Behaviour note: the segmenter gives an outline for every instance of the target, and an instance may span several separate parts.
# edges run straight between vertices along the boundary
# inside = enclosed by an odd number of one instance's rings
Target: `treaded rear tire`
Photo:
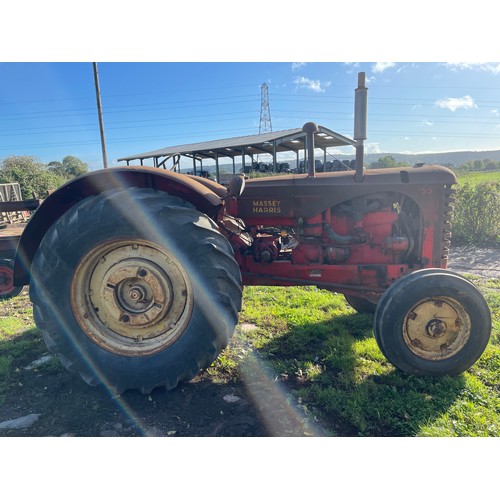
[[[149,189],[133,188],[106,192],[84,200],[65,213],[47,232],[33,261],[30,294],[34,307],[34,317],[49,350],[57,354],[65,368],[79,375],[89,385],[105,384],[113,393],[121,393],[128,389],[137,389],[146,394],[159,385],[171,390],[181,381],[189,380],[213,362],[232,337],[241,307],[241,275],[230,245],[210,218],[199,212],[182,199]],[[104,320],[102,325],[95,297],[107,293],[104,286],[96,292],[93,288],[99,280],[93,278],[100,263],[110,255],[119,254],[121,240],[133,248],[153,249],[156,254],[175,264],[188,287],[176,296],[186,296],[182,321],[175,316],[180,325],[175,337],[159,342],[157,349],[141,350],[142,337],[135,348],[125,327],[117,334]],[[113,290],[106,297],[115,296],[114,302],[98,302],[110,315],[123,306]],[[146,260],[146,268],[154,271],[160,276],[167,276],[171,269]],[[154,323],[156,330],[165,324],[164,332],[171,329],[168,311],[165,318]],[[128,260],[110,265],[107,276],[117,267],[122,272],[126,272]],[[90,313],[93,322],[91,326],[101,326],[95,335],[84,316]],[[109,249],[109,253],[101,260],[95,248]],[[138,251],[131,258],[132,263],[147,258]],[[89,304],[80,311],[74,290],[80,294],[80,303]],[[90,262],[82,273],[77,271],[86,261]],[[175,296],[176,290],[171,285],[168,297]],[[128,316],[143,317],[129,312]],[[111,335],[114,343],[107,343]],[[124,352],[120,352],[122,339]],[[154,304],[150,309],[155,314]]]

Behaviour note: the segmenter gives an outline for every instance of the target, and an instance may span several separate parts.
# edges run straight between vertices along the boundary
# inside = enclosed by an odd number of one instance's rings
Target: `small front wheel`
[[[399,280],[384,293],[376,309],[374,321],[375,337],[380,348],[390,363],[408,374],[438,376],[460,374],[474,364],[486,348],[491,332],[491,316],[487,303],[478,289],[469,281],[457,274],[439,269],[426,269],[407,276]]]

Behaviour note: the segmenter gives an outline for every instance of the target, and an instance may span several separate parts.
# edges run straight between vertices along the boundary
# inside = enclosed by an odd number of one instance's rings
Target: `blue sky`
[[[301,127],[306,121],[313,121],[352,138],[354,91],[359,70],[365,72],[369,90],[367,151],[383,153],[464,150],[488,150],[500,148],[500,63],[361,63],[226,62],[216,63],[177,62],[153,63],[102,62],[98,64],[108,158],[110,164],[115,166],[117,158],[169,146],[220,138],[256,134],[259,130],[262,83],[268,84],[272,131]],[[12,155],[31,155],[46,163],[72,154],[85,161],[93,168],[101,168],[102,161],[92,64],[88,62],[59,63],[2,62],[0,68],[0,158]],[[349,147],[338,151],[350,154]]]
[[[91,60],[98,61],[108,159],[113,166],[118,158],[165,147],[220,138],[254,134],[259,132],[261,84],[268,83],[273,131],[299,127],[311,120],[347,136],[353,136],[354,91],[359,70],[366,73],[369,91],[367,152],[388,153],[463,150],[491,150],[500,148],[500,63],[478,62],[498,59],[498,22],[487,0],[476,0],[473,9],[464,9],[449,1],[420,0],[417,10],[398,0],[358,1],[355,9],[322,0],[293,9],[283,7],[283,3],[260,0],[236,3],[228,0],[165,3],[159,0],[143,0],[140,4],[120,0],[73,2],[70,10],[65,0],[28,1],[7,3],[1,12],[5,21],[0,32],[0,159],[10,155],[31,155],[46,163],[72,154],[96,168],[103,166]]]

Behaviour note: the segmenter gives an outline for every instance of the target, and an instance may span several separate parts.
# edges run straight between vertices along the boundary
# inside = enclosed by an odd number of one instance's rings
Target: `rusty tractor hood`
[[[269,209],[264,211],[259,211],[259,216],[302,217],[311,217],[330,207],[354,197],[384,191],[395,191],[404,193],[410,196],[415,194],[425,186],[440,186],[456,184],[456,177],[452,170],[438,165],[389,169],[380,169],[366,170],[362,182],[355,182],[353,171],[318,173],[313,177],[303,174],[269,177],[247,180],[245,189],[238,201],[238,215],[244,219],[256,217],[256,207],[263,206]]]

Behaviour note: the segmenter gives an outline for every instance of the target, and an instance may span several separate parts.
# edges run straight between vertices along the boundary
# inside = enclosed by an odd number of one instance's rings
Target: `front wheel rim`
[[[149,241],[139,240],[113,240],[95,247],[82,258],[73,275],[71,285],[71,304],[74,316],[82,330],[94,343],[115,354],[131,356],[144,356],[160,352],[175,342],[184,332],[191,317],[193,302],[191,282],[180,262],[166,249]]]
[[[418,302],[406,313],[403,323],[403,340],[412,353],[425,360],[435,361],[448,359],[457,354],[465,345],[469,339],[471,332],[471,319],[461,303],[449,297],[431,297]]]

